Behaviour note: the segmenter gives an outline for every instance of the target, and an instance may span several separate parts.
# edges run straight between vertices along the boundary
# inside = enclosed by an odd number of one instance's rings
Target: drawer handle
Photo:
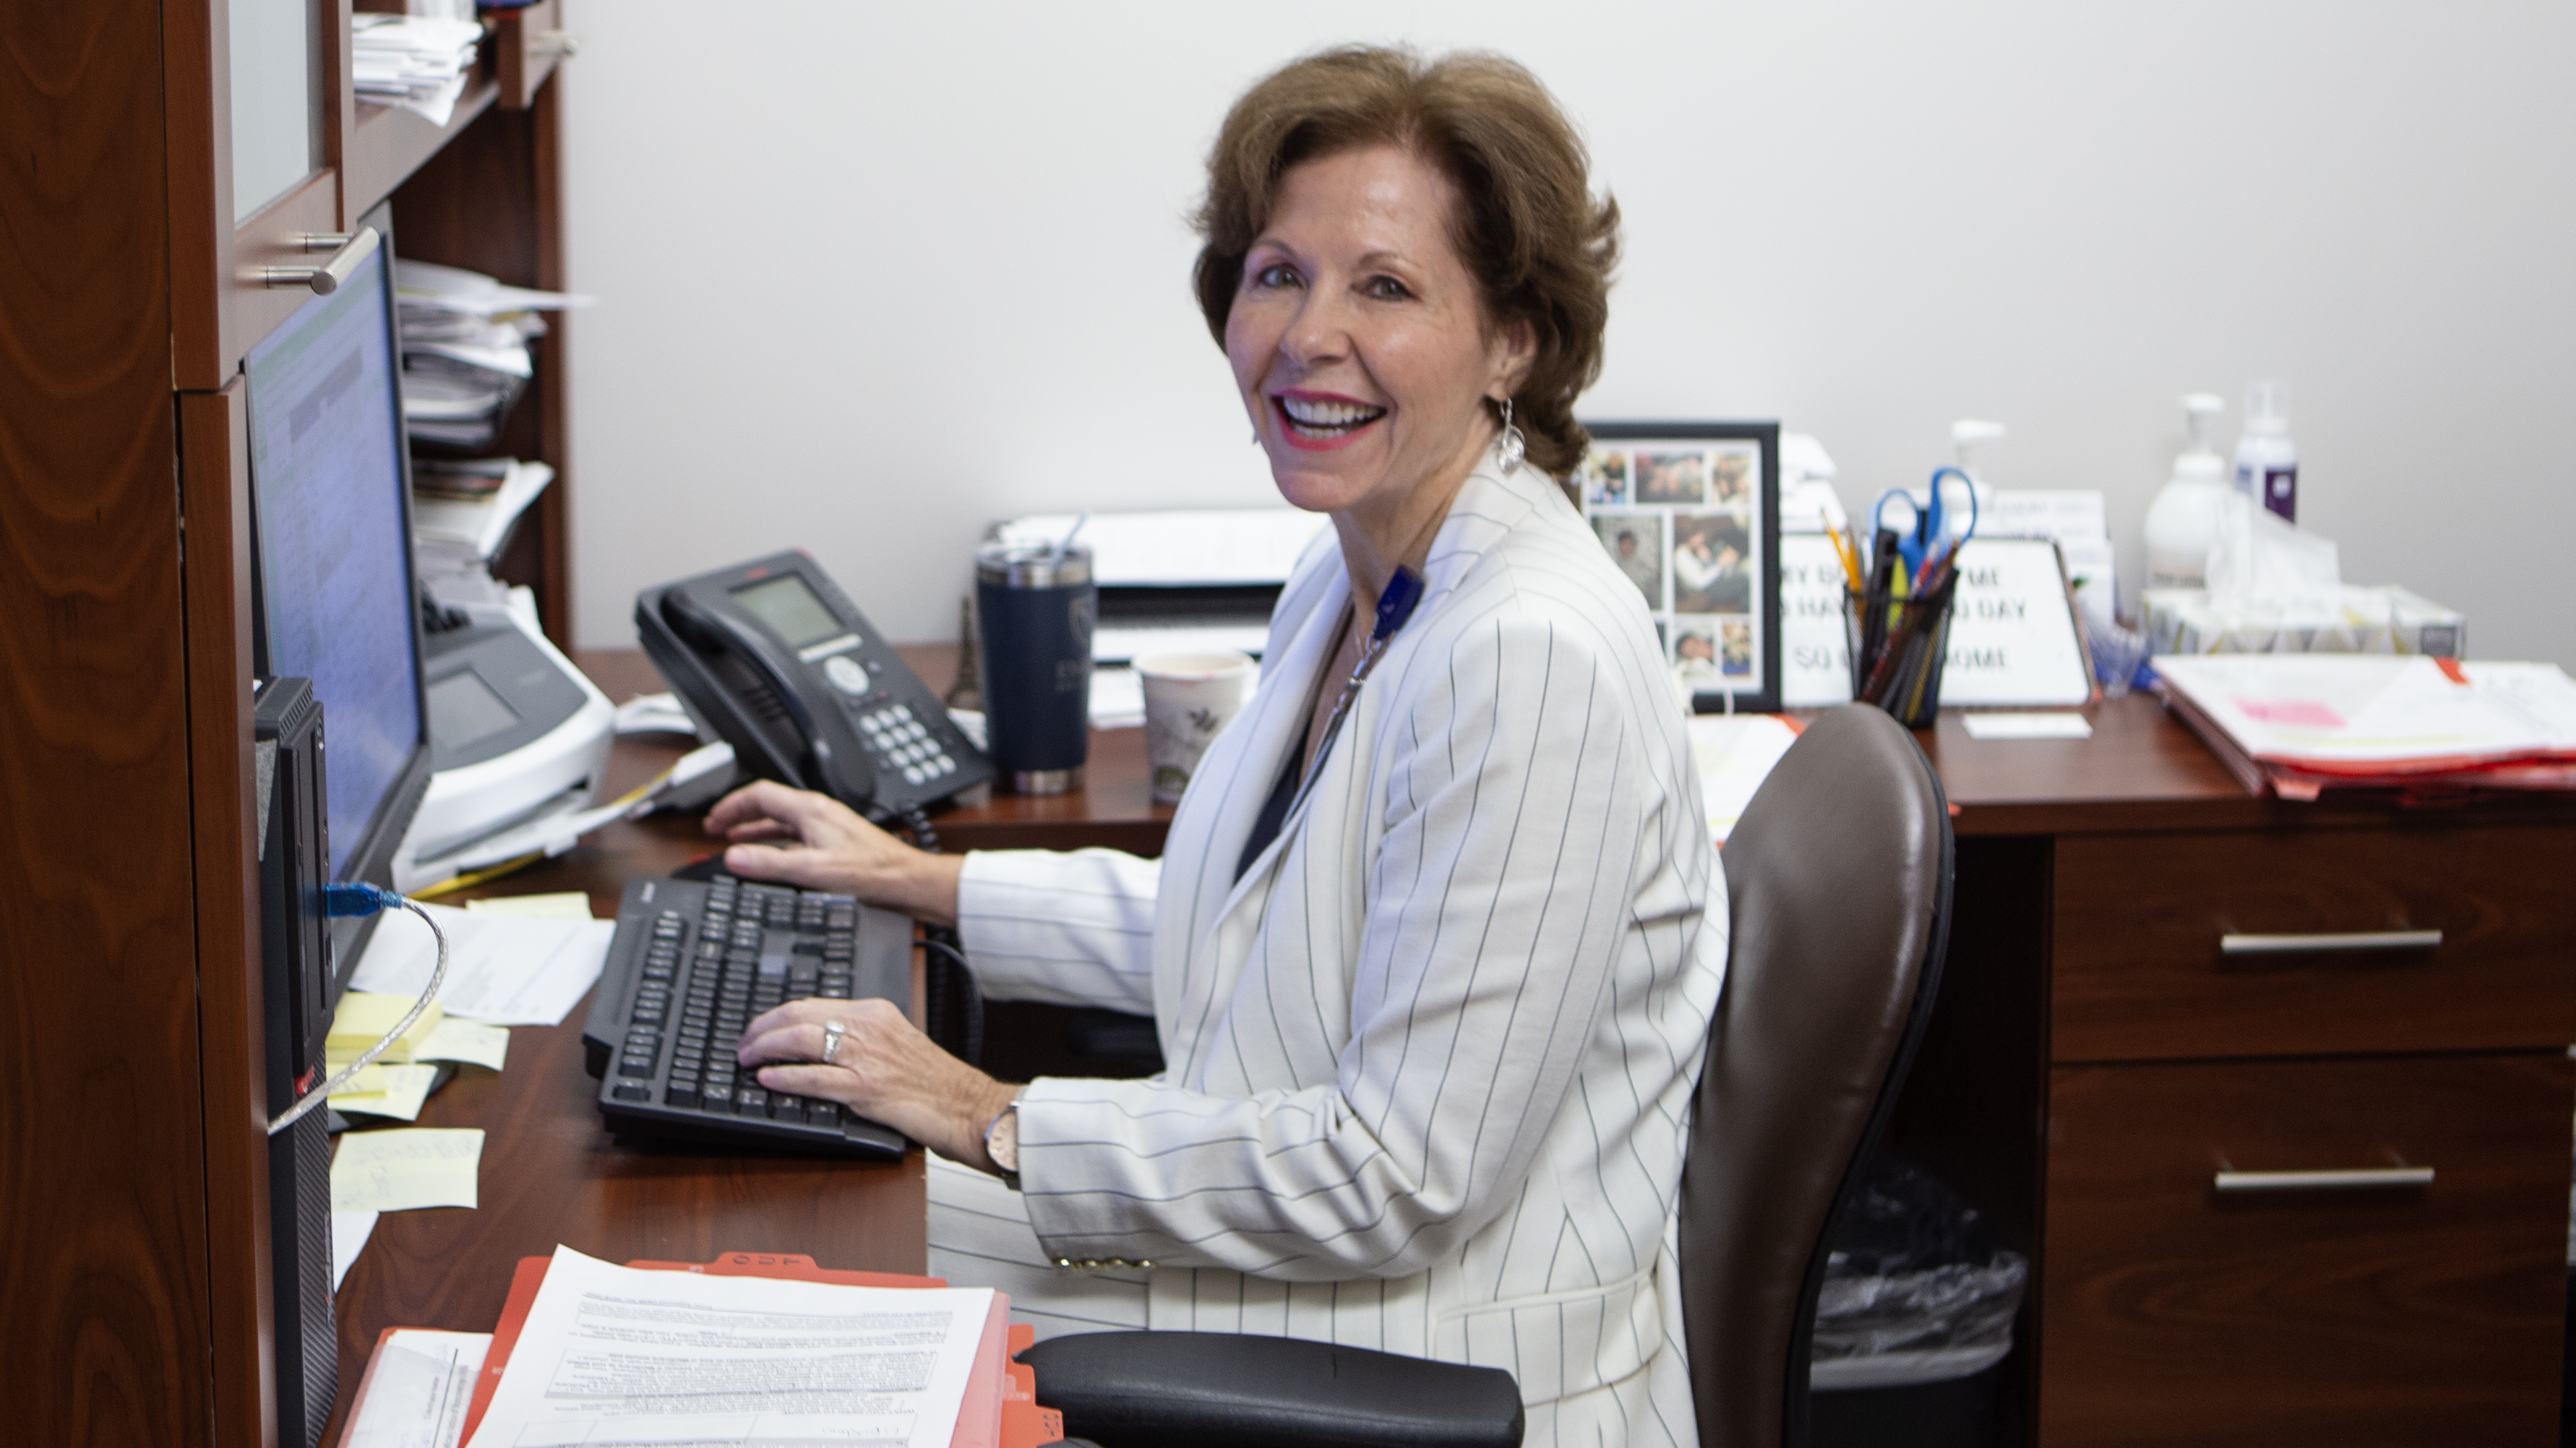
[[[2417,1187],[2431,1185],[2436,1174],[2429,1166],[2373,1169],[2287,1171],[2219,1171],[2214,1174],[2214,1189],[2224,1193],[2303,1191]]]
[[[2383,950],[2428,950],[2440,946],[2444,935],[2439,929],[2306,934],[2225,934],[2220,942],[2223,956],[2323,953]]]
[[[380,237],[370,226],[352,234],[304,233],[297,246],[308,252],[330,251],[332,256],[321,266],[269,266],[262,269],[262,279],[268,287],[306,287],[316,294],[329,295],[350,278],[360,264],[379,247]]]

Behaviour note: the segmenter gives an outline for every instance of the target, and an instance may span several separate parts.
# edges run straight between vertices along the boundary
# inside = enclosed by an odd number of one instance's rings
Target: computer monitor
[[[386,239],[335,291],[310,300],[246,358],[249,451],[256,528],[255,670],[263,677],[306,676],[322,707],[331,878],[391,885],[392,859],[428,785],[430,758],[422,684],[420,623],[412,563],[407,449],[400,394],[389,218],[381,207],[365,221]],[[335,990],[347,980],[373,917],[334,921]]]

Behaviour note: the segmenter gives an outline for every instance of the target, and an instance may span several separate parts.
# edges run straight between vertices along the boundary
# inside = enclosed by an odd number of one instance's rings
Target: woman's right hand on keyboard
[[[705,820],[706,832],[729,840],[724,862],[728,872],[745,879],[851,894],[863,901],[939,925],[955,924],[962,856],[927,853],[902,842],[829,796],[760,780],[728,794],[711,809]]]

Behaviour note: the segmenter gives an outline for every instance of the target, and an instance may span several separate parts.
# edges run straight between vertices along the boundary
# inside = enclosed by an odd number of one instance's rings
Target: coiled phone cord
[[[438,922],[418,903],[389,890],[362,883],[327,885],[322,892],[325,915],[347,917],[368,915],[399,906],[412,912],[427,924],[436,940],[436,963],[427,986],[399,1022],[350,1063],[268,1122],[267,1134],[276,1136],[313,1110],[360,1071],[371,1065],[412,1027],[441,990],[449,961],[449,942]]]

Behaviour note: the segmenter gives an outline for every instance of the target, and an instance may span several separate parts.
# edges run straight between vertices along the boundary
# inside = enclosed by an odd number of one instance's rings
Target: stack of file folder
[[[587,305],[589,298],[504,285],[490,276],[458,268],[400,259],[394,274],[403,361],[404,414],[411,440],[461,452],[488,449],[534,372],[528,341],[548,331],[540,312]]]
[[[2553,663],[2466,662],[2418,656],[2246,654],[2157,658],[2158,690],[2176,716],[2193,729],[2250,792],[2313,801],[2326,789],[2395,791],[2410,798],[2443,798],[2484,791],[2576,790],[2576,682]]]

